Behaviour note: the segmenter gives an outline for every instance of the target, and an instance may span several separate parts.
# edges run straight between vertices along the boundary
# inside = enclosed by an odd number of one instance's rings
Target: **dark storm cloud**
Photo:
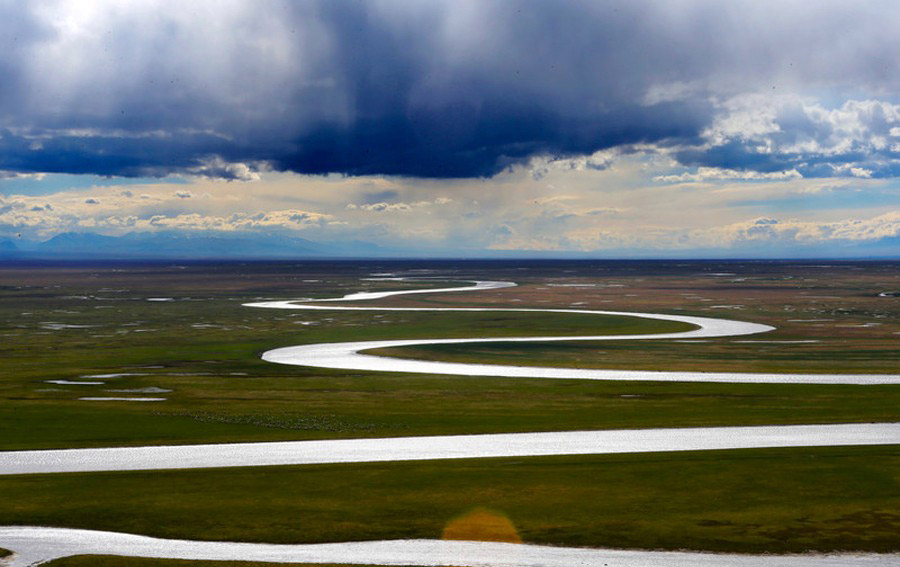
[[[777,87],[781,93],[826,92],[830,95],[896,93],[900,68],[897,9],[893,3],[677,2],[327,2],[115,4],[0,3],[0,30],[5,47],[0,56],[0,170],[135,176],[183,172],[240,179],[249,164],[265,162],[276,169],[305,173],[390,174],[430,177],[490,176],[539,154],[557,157],[589,154],[605,148],[649,143],[682,148],[677,157],[685,163],[764,171],[799,165],[813,172],[822,160],[762,154],[741,134],[709,145],[702,138],[722,112],[721,102],[742,93]],[[798,112],[780,117],[787,136],[828,137],[827,126]],[[882,151],[879,171],[892,172],[891,156]],[[863,146],[861,162],[875,160]],[[834,159],[851,160],[852,151]]]

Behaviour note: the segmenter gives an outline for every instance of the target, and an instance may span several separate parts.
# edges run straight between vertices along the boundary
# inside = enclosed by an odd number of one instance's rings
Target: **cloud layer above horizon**
[[[122,176],[197,174],[244,180],[259,168],[310,174],[399,175],[429,178],[488,177],[538,156],[567,157],[592,154],[600,150],[652,145],[665,150],[680,164],[764,173],[795,171],[805,176],[851,175],[892,177],[900,173],[900,106],[892,104],[900,84],[900,13],[893,2],[844,3],[671,1],[667,2],[470,2],[330,1],[315,2],[5,2],[0,5],[0,74],[0,170],[19,173],[81,173]]]
[[[116,235],[131,231],[301,232],[313,239],[366,241],[411,250],[728,251],[805,253],[815,246],[872,244],[900,254],[900,9],[896,2],[716,1],[349,1],[56,1],[0,3],[0,236],[40,239],[75,229]]]

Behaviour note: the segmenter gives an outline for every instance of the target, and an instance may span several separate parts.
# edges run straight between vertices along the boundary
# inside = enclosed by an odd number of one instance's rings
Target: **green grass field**
[[[845,386],[637,383],[404,376],[315,377],[303,378],[219,380],[215,377],[185,384],[130,380],[129,385],[164,384],[179,392],[162,403],[81,402],[76,399],[45,400],[30,399],[0,406],[0,426],[6,434],[0,441],[3,450],[43,448],[338,438],[503,432],[763,424],[870,422],[896,419],[896,408],[900,406],[897,389],[889,386]]]
[[[408,538],[439,538],[449,520],[479,506],[507,516],[526,542],[579,546],[675,549],[684,548],[739,552],[800,552],[808,550],[856,550],[887,551],[895,548],[900,521],[900,484],[897,477],[900,455],[897,447],[850,447],[504,459],[83,474],[32,475],[4,478],[0,488],[6,523],[78,527],[129,532],[169,538],[290,543]]]
[[[258,356],[267,349],[305,343],[393,338],[651,333],[685,330],[683,325],[634,318],[512,313],[376,313],[280,311],[240,307],[242,302],[299,297],[333,297],[357,291],[447,286],[446,282],[393,282],[361,280],[384,265],[350,264],[297,264],[0,268],[0,450],[589,429],[898,421],[898,387],[603,382],[365,373],[283,366],[262,362]],[[526,541],[562,545],[773,552],[816,550],[900,550],[897,446],[433,462],[0,477],[0,525],[51,525],[114,530],[167,537],[275,542],[305,542],[439,536],[447,521],[473,508],[486,507],[508,516]],[[754,337],[683,343],[669,341],[451,346],[399,349],[394,354],[453,360],[580,367],[804,372],[897,372],[900,301],[877,293],[900,287],[900,265],[872,264],[839,266],[830,272],[800,264],[685,265],[551,265],[524,270],[512,263],[452,265],[480,279],[512,279],[521,286],[485,292],[394,297],[377,305],[570,308],[644,311],[732,318],[776,325],[778,331]],[[70,558],[52,565],[179,565],[188,563],[132,559]],[[158,403],[86,402],[88,396],[159,396],[167,399]],[[744,340],[819,340],[815,343],[740,343]],[[734,278],[710,277],[704,271],[739,273]],[[104,384],[60,384],[47,381],[98,381]]]
[[[5,432],[0,449],[14,449],[438,434],[740,424],[877,421],[889,418],[900,404],[896,388],[598,383],[356,373],[275,365],[259,360],[261,351],[291,344],[384,338],[598,334],[670,332],[687,329],[686,325],[633,318],[578,315],[505,313],[376,313],[280,311],[242,307],[240,303],[266,297],[334,296],[359,290],[447,286],[445,282],[367,282],[346,273],[292,272],[277,266],[267,270],[228,272],[213,280],[212,269],[48,272],[31,284],[0,287],[0,354],[5,362],[0,378],[0,427]],[[448,351],[469,360],[592,367],[724,369],[752,370],[885,371],[898,356],[881,327],[852,329],[864,337],[820,356],[810,356],[813,345],[733,345],[727,338],[708,343],[675,343],[671,341],[632,341],[624,343],[545,345],[473,345],[468,353],[451,345],[419,349],[439,358]],[[398,297],[384,303],[423,305],[565,306],[564,299],[571,303],[572,289],[525,282],[521,287],[489,292]],[[165,403],[84,402],[78,397],[115,396],[165,396]],[[47,380],[105,382],[93,385],[51,384]],[[97,379],[84,376],[121,373],[126,376]],[[172,302],[147,302],[147,298],[172,297]],[[25,275],[17,273],[4,283],[21,282]],[[767,322],[778,305],[763,310]],[[171,391],[141,394],[145,388]],[[600,297],[594,307],[610,308]]]
[[[649,370],[667,370],[812,374],[829,373],[892,374],[900,367],[900,349],[896,348],[896,338],[886,338],[879,341],[868,341],[867,348],[854,348],[853,343],[845,340],[826,340],[814,343],[792,343],[796,336],[785,338],[783,332],[757,336],[689,341],[633,341],[529,343],[489,343],[429,345],[368,350],[367,354],[415,359],[512,365]]]

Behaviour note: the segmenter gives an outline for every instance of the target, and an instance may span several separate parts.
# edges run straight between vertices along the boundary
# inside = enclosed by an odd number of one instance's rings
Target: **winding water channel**
[[[611,370],[605,369],[584,369],[456,363],[383,357],[361,354],[365,350],[410,346],[499,342],[542,342],[701,339],[750,335],[775,330],[769,325],[715,318],[650,313],[567,309],[505,308],[436,308],[370,307],[317,305],[324,302],[359,301],[409,294],[487,290],[516,286],[513,282],[493,281],[475,281],[473,286],[443,289],[362,293],[352,294],[339,298],[313,301],[276,301],[248,303],[244,306],[264,308],[341,311],[416,312],[499,312],[575,314],[609,316],[625,316],[691,324],[697,329],[682,332],[633,335],[545,336],[522,337],[388,340],[313,344],[287,347],[271,350],[263,354],[263,359],[270,362],[292,365],[351,370],[527,378],[639,381],[761,383],[844,384],[900,384],[900,375],[870,374],[794,374]]]
[[[900,444],[900,423],[854,424],[552,432],[262,443],[0,452],[0,474],[20,474],[360,462],[725,449],[814,446]],[[642,567],[732,566],[737,567],[887,566],[900,564],[900,554],[815,554],[780,556],[589,549],[479,542],[409,540],[287,545],[169,540],[119,533],[32,526],[0,526],[0,545],[16,552],[4,562],[10,567],[26,567],[60,557],[89,554],[185,559],[263,561],[279,563],[328,563],[429,566],[462,564],[474,567],[569,567],[579,565]],[[488,290],[515,286],[510,282],[478,281],[467,287],[359,293],[338,298],[310,301],[276,301],[248,303],[249,307],[285,309],[379,311],[527,312],[630,316],[687,323],[697,327],[686,332],[642,335],[392,340],[305,345],[268,350],[262,358],[274,363],[354,370],[532,378],[760,383],[851,384],[900,384],[900,375],[772,374],[604,370],[465,364],[378,357],[361,353],[373,348],[460,343],[686,339],[747,335],[771,331],[774,327],[732,320],[648,313],[563,309],[358,307],[321,304],[379,299],[394,295]]]

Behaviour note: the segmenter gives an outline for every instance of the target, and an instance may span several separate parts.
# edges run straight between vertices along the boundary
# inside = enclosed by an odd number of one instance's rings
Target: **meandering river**
[[[0,474],[19,474],[389,461],[442,459],[812,446],[900,444],[900,423],[850,424],[552,432],[289,442],[0,452]],[[607,565],[621,567],[819,567],[879,567],[900,564],[900,554],[815,554],[780,556],[590,549],[482,542],[410,540],[287,545],[171,540],[119,533],[46,527],[0,526],[0,545],[16,552],[4,562],[10,567],[26,567],[60,557],[88,554],[184,559],[263,561],[278,563],[328,563],[426,566],[462,564],[474,567],[569,567],[577,565]],[[338,298],[310,301],[272,301],[245,304],[251,307],[286,309],[380,311],[529,312],[629,316],[687,323],[696,327],[686,332],[641,335],[391,340],[305,345],[268,350],[262,358],[275,363],[355,370],[532,378],[761,383],[854,384],[899,384],[899,375],[789,374],[716,373],[553,368],[451,363],[378,357],[361,353],[367,349],[434,344],[505,342],[692,339],[756,334],[773,330],[770,326],[731,320],[648,313],[563,309],[358,307],[323,303],[370,300],[403,294],[442,293],[498,289],[516,285],[510,282],[477,281],[467,287],[359,293]]]

